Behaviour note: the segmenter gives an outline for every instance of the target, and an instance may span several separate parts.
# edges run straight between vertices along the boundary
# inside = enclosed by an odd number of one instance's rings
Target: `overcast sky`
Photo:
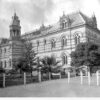
[[[97,18],[98,26],[99,30],[100,28],[100,0],[0,0],[0,37],[9,37],[9,26],[11,21],[11,17],[13,16],[15,10],[21,22],[22,32],[23,35],[26,32],[31,31],[39,27],[43,23],[47,25],[55,23],[58,21],[60,16],[62,16],[64,10],[65,14],[68,14],[72,12],[80,10],[81,11],[85,14],[91,17],[94,12]]]

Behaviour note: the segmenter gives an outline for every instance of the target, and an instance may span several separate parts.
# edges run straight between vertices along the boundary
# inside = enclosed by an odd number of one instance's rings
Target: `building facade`
[[[81,12],[77,12],[67,15],[63,14],[62,17],[60,17],[58,22],[53,25],[46,26],[42,25],[39,29],[31,32],[27,32],[23,35],[21,35],[21,31],[20,22],[15,13],[14,16],[12,20],[12,24],[10,26],[10,37],[9,39],[5,39],[5,43],[1,42],[0,49],[0,57],[1,65],[6,68],[10,68],[8,67],[12,68],[14,62],[22,56],[23,44],[23,39],[27,41],[29,40],[33,45],[33,49],[37,54],[38,57],[42,58],[45,56],[54,56],[58,59],[56,60],[60,60],[64,68],[69,67],[70,65],[71,59],[70,55],[72,51],[74,51],[76,46],[81,42],[91,41],[96,43],[100,43],[100,32],[98,28],[97,27],[97,23],[95,15],[91,16],[93,17],[88,17]],[[6,47],[6,51],[5,49]],[[6,63],[5,62],[6,60]],[[5,66],[6,64],[6,67]]]
[[[10,33],[10,37],[7,39],[2,38],[1,40],[0,47],[0,66],[6,69],[12,69],[13,66],[15,61],[17,61],[21,56],[22,58],[23,44],[23,40],[21,38],[21,32],[20,19],[19,21],[17,14],[16,16],[16,12],[12,18],[12,21],[10,27],[9,25]]]

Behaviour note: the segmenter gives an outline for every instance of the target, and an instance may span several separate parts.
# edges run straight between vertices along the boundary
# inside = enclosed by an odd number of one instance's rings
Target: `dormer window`
[[[71,20],[68,15],[67,17],[64,13],[63,15],[60,19],[60,27],[63,29],[70,26],[71,22]]]
[[[64,20],[62,23],[62,28],[66,28],[67,26],[67,21]]]

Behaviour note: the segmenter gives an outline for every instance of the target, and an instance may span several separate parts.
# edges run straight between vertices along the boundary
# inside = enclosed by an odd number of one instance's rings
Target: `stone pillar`
[[[49,80],[51,80],[51,72],[49,72]]]
[[[24,71],[24,85],[26,85],[26,73]]]
[[[90,86],[91,82],[90,71],[88,71],[88,83]]]
[[[70,81],[70,72],[68,70],[68,84]]]
[[[97,86],[99,86],[99,72],[97,70],[96,74],[97,80]]]
[[[39,73],[38,78],[39,82],[41,82],[41,68],[39,68],[39,72],[38,75]]]
[[[81,86],[83,83],[83,73],[84,72],[80,71],[80,75],[81,81]]]
[[[61,80],[61,71],[59,77]]]

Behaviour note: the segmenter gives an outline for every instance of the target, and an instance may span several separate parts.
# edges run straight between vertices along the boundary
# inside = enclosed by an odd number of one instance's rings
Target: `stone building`
[[[53,25],[51,25],[47,26],[43,25],[38,29],[34,31],[28,32],[27,32],[23,35],[21,35],[21,29],[20,22],[15,13],[14,16],[12,20],[12,24],[10,26],[10,38],[5,40],[5,43],[1,42],[0,49],[0,57],[1,65],[6,68],[10,68],[12,67],[13,62],[17,59],[22,56],[21,53],[22,53],[23,43],[22,39],[29,40],[31,43],[32,41],[34,51],[38,54],[36,55],[41,58],[45,56],[54,56],[59,60],[61,60],[61,65],[62,63],[63,67],[69,67],[70,65],[71,58],[70,56],[71,52],[75,50],[76,45],[81,42],[92,41],[98,43],[100,42],[100,32],[98,28],[97,27],[97,23],[95,15],[91,16],[93,17],[88,17],[81,12],[77,12],[66,15],[64,14],[59,18],[58,22]],[[6,67],[5,66],[6,64]]]
[[[16,16],[16,12],[12,18],[12,21],[10,27],[9,25],[10,31],[10,37],[7,39],[2,38],[0,42],[0,63],[1,67],[5,68],[6,69],[11,69],[13,66],[14,62],[22,56],[23,42],[21,38],[21,32],[20,19],[19,21],[17,14]]]

